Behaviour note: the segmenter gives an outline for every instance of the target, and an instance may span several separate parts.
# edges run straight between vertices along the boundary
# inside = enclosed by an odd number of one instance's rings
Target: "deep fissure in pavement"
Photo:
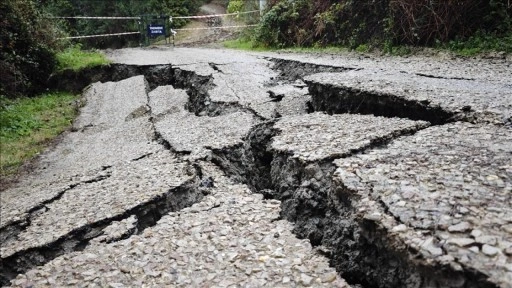
[[[323,111],[332,114],[340,114],[344,113],[357,114],[371,114],[377,116],[406,118],[414,120],[422,120],[427,121],[434,125],[440,125],[455,121],[456,114],[445,110],[438,106],[432,106],[429,102],[413,101],[402,98],[391,94],[371,93],[353,88],[342,88],[306,81],[309,87],[310,94],[312,95],[312,106],[315,111]]]
[[[275,151],[271,152],[270,143],[278,133],[270,122],[257,126],[246,138],[244,144],[234,148],[213,150],[212,162],[219,166],[234,179],[248,185],[255,193],[262,193],[265,197],[282,201],[281,217],[295,223],[293,232],[299,237],[309,239],[312,245],[321,247],[324,255],[330,258],[332,264],[349,283],[362,285],[366,287],[447,287],[456,282],[465,283],[463,287],[493,287],[481,273],[467,269],[458,272],[452,268],[436,265],[427,265],[422,262],[418,251],[413,251],[389,235],[389,231],[382,230],[374,221],[357,217],[356,202],[362,200],[354,197],[355,193],[341,183],[333,183],[335,167],[330,159],[305,163],[290,155]],[[383,139],[374,143],[369,149],[377,148],[392,139]]]
[[[62,188],[56,195],[42,202],[28,210],[24,219],[12,222],[11,224],[5,226],[0,229],[0,243],[5,243],[13,240],[31,224],[33,218],[38,216],[49,210],[48,209],[47,205],[59,200],[66,192],[71,190],[77,187],[82,184],[87,184],[91,183],[100,182],[111,176],[108,170],[106,174],[98,175],[92,178],[78,183],[74,183]],[[111,167],[101,168],[101,171],[106,171]]]
[[[297,80],[302,80],[306,76],[322,72],[344,72],[353,70],[357,69],[350,67],[340,67],[307,63],[292,60],[288,60],[275,58],[268,58],[266,59],[274,63],[272,69],[279,72],[278,80],[293,82]]]
[[[493,287],[480,272],[467,269],[458,272],[451,267],[424,264],[418,253],[398,242],[369,219],[358,218],[354,209],[358,200],[355,193],[341,183],[334,183],[333,178],[335,167],[330,159],[304,163],[287,154],[270,150],[270,144],[279,131],[274,128],[275,121],[266,121],[255,126],[240,146],[212,150],[212,162],[220,167],[236,181],[247,184],[254,192],[261,193],[267,198],[282,200],[282,217],[295,223],[294,233],[300,237],[309,239],[313,245],[320,247],[323,254],[329,257],[331,263],[349,283],[362,285],[366,287],[443,287],[459,281],[463,281],[465,287]],[[220,103],[211,103],[208,93],[213,84],[212,77],[198,75],[193,72],[165,65],[152,65],[142,66],[114,64],[107,67],[93,68],[79,73],[67,71],[50,79],[51,87],[79,91],[89,83],[100,81],[117,81],[138,75],[145,75],[151,90],[164,84],[187,90],[189,100],[186,109],[198,116],[218,116],[247,108]],[[344,89],[306,82],[313,99],[311,106],[313,111],[323,111],[330,114],[345,113],[371,114],[379,116],[398,117],[429,121],[433,124],[444,124],[453,120],[454,114],[437,107],[432,107],[425,103],[400,99],[392,95],[376,95],[352,89]],[[125,219],[137,214],[138,231],[155,224],[162,215],[168,212],[185,207],[176,204],[169,193],[145,204],[136,211],[130,211],[120,216],[75,231],[64,239],[60,239],[51,247],[36,248],[15,259],[8,259],[10,263],[18,262],[17,267],[6,272],[8,280],[36,265],[42,265],[57,256],[67,252],[66,247],[72,246],[72,251],[81,249],[104,228],[113,221]],[[281,71],[280,80],[293,81],[317,72],[343,72],[353,69],[309,64],[293,61],[272,59],[275,64],[273,68]],[[181,188],[188,206],[202,199],[200,177],[196,177],[196,183]],[[381,139],[368,145],[365,149],[372,149],[383,145],[394,138]],[[172,152],[171,145],[155,132],[155,139]],[[415,131],[403,131],[398,137]],[[337,157],[350,157],[350,155],[337,155]],[[352,151],[359,154],[364,151]]]
[[[305,77],[316,73],[326,72],[339,73],[362,70],[351,67],[341,67],[299,62],[299,61],[270,58],[268,59],[274,63],[273,69],[279,71],[279,75],[278,80],[293,82],[297,80],[301,80],[305,82],[312,98],[310,105],[312,112],[317,111],[321,111],[330,114],[341,114],[345,113],[356,114],[369,114],[377,116],[406,118],[414,120],[421,120],[430,122],[433,125],[440,125],[459,120],[467,120],[462,118],[466,115],[461,115],[448,111],[437,105],[432,105],[427,101],[419,101],[409,100],[391,94],[379,93],[373,93],[354,88],[344,87],[344,88],[333,85],[327,85],[306,80]],[[436,77],[424,74],[418,73],[416,75],[427,77]],[[447,78],[449,79],[468,80],[464,78]]]

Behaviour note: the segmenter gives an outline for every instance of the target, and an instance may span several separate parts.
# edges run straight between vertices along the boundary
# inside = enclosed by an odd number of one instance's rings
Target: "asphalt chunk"
[[[45,205],[43,211],[31,215],[29,224],[14,236],[3,242],[0,251],[4,268],[1,276],[7,278],[26,271],[34,266],[43,264],[62,254],[81,249],[92,239],[103,234],[102,230],[113,221],[119,221],[134,214],[138,219],[137,230],[142,231],[146,228],[155,224],[157,220],[168,212],[178,210],[199,201],[204,195],[197,188],[199,184],[198,176],[193,173],[186,173],[189,169],[189,164],[178,160],[166,151],[162,151],[135,162],[129,162],[125,165],[112,167],[109,175],[100,181],[86,182],[68,190],[58,199]],[[42,191],[31,191],[34,194],[46,192]]]
[[[483,274],[472,278],[477,283],[507,287],[512,281],[509,250],[511,246],[512,204],[512,168],[510,160],[512,152],[512,130],[506,127],[480,124],[456,123],[425,129],[411,136],[396,140],[385,149],[372,150],[368,153],[334,161],[338,168],[333,179],[351,195],[351,199],[359,218],[371,222],[384,230],[391,242],[396,241],[395,247],[402,251],[417,251],[426,266],[437,264],[451,267],[462,274],[480,270]],[[460,276],[452,276],[464,285],[474,285],[470,279]],[[418,257],[413,253],[407,253],[409,258]]]
[[[472,122],[501,123],[511,123],[512,112],[512,89],[509,85],[499,84],[462,79],[446,79],[420,76],[402,71],[387,70],[362,69],[340,73],[318,73],[305,78],[305,82],[309,85],[310,93],[313,98],[313,106],[316,111],[326,111],[330,113],[358,113],[380,115],[390,117],[402,117],[428,121],[434,124],[440,124],[460,120]]]
[[[382,145],[394,138],[405,134],[409,134],[428,127],[429,123],[422,121],[413,121],[409,119],[377,117],[370,115],[363,115],[347,114],[330,116],[320,112],[310,114],[286,117],[281,118],[273,127],[280,132],[274,137],[270,147],[279,153],[290,154],[304,162],[309,162],[348,156],[352,154]]]
[[[247,113],[239,112],[213,117],[204,116],[200,117],[188,112],[172,114],[167,115],[155,124],[156,131],[167,141],[174,151],[179,152],[188,152],[199,155],[203,155],[207,149],[214,148],[222,148],[236,145],[241,143],[243,138],[250,130],[255,121],[253,115]]]

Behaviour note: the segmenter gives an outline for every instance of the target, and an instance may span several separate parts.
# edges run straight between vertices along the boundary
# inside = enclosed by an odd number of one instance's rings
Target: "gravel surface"
[[[375,146],[375,142],[381,143],[398,136],[402,134],[412,133],[418,130],[428,127],[428,123],[420,121],[414,121],[398,118],[388,118],[363,115],[344,114],[331,116],[318,112],[316,113],[282,118],[274,127],[279,131],[279,135],[273,138],[271,148],[277,151],[290,154],[304,162],[318,161],[327,158],[333,158],[348,156],[356,152]]]
[[[334,179],[362,197],[355,209],[365,218],[371,220],[391,231],[391,235],[417,251],[425,258],[453,266],[458,269],[463,265],[489,274],[493,282],[503,287],[509,287],[512,282],[511,250],[512,244],[512,168],[510,159],[512,154],[512,128],[457,123],[429,128],[394,142],[384,149],[373,150],[365,154],[334,161],[338,168]]]
[[[191,176],[183,173],[188,164],[179,161],[165,152],[160,152],[135,162],[131,162],[124,165],[109,168],[105,178],[91,183],[86,182],[66,191],[57,201],[45,205],[41,214],[30,217],[30,224],[27,228],[17,235],[15,240],[2,243],[0,252],[3,258],[11,256],[17,252],[50,244],[74,231],[98,224],[102,221],[120,217],[139,206],[170,193],[172,194],[172,188],[178,187],[191,180]],[[45,193],[41,191],[32,191],[32,193]]]
[[[158,286],[187,287],[273,287],[281,286],[290,287],[348,287],[323,257],[312,253],[312,248],[307,240],[299,240],[290,232],[292,227],[291,223],[279,219],[280,202],[275,200],[263,200],[261,195],[253,194],[246,186],[230,183],[217,168],[208,163],[201,163],[204,172],[215,181],[214,187],[210,189],[210,194],[201,202],[177,212],[172,212],[165,216],[153,227],[146,230],[141,234],[107,245],[92,245],[82,252],[67,254],[38,269],[19,276],[13,281],[14,287],[39,286],[72,286],[84,283],[93,287]]]
[[[345,287],[349,284],[379,287],[478,287],[512,287],[512,186],[510,109],[510,61],[506,59],[477,60],[436,57],[384,57],[345,55],[254,53],[216,49],[184,48],[138,48],[109,51],[107,55],[116,63],[135,65],[168,65],[144,68],[146,77],[134,74],[118,82],[94,83],[83,91],[85,103],[70,132],[62,135],[58,145],[41,155],[35,170],[16,185],[0,193],[1,284],[22,287],[108,286],[235,287]],[[316,105],[320,90],[336,98],[343,89],[390,97],[365,107],[364,114],[341,114],[328,106]],[[454,117],[432,122],[427,106],[452,116],[461,113],[467,117]],[[345,105],[357,95],[327,103]]]

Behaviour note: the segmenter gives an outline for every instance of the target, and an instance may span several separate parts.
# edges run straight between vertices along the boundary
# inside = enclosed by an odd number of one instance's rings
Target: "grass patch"
[[[226,48],[242,50],[247,51],[279,51],[283,52],[304,53],[329,53],[331,54],[342,53],[350,51],[348,48],[344,47],[331,46],[325,47],[298,47],[280,48],[264,47],[250,40],[240,38],[240,39],[224,41],[223,44]]]
[[[66,69],[71,69],[76,71],[82,69],[91,67],[105,65],[107,65],[111,62],[101,53],[96,51],[86,51],[82,50],[80,45],[75,45],[64,50],[56,54],[58,64],[57,69],[60,71]]]
[[[19,167],[25,162],[42,151],[50,142],[53,139],[68,128],[69,128],[78,111],[76,104],[77,95],[73,95],[69,93],[49,93],[37,97],[29,98],[21,98],[13,100],[9,100],[5,98],[0,98],[0,176],[6,176],[17,172]]]
[[[475,35],[464,41],[457,40],[453,40],[448,43],[449,44],[439,45],[441,47],[449,50],[459,55],[464,56],[473,56],[482,53],[494,51],[497,52],[512,53],[512,32],[508,35],[502,36],[496,36],[480,33],[475,34]]]
[[[266,51],[277,50],[275,49],[267,48],[257,44],[250,40],[245,40],[247,39],[239,38],[241,39],[232,40],[228,40],[223,42],[223,46],[226,48],[241,50],[248,51]]]
[[[350,51],[350,49],[343,47],[332,46],[329,46],[325,47],[294,47],[282,49],[279,50],[285,52],[308,53],[327,53],[332,54],[345,53]]]

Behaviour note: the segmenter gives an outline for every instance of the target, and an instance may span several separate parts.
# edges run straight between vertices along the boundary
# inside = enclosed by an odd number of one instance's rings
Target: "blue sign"
[[[165,36],[165,25],[161,25],[149,24],[147,28],[148,31],[147,32],[149,36]]]

